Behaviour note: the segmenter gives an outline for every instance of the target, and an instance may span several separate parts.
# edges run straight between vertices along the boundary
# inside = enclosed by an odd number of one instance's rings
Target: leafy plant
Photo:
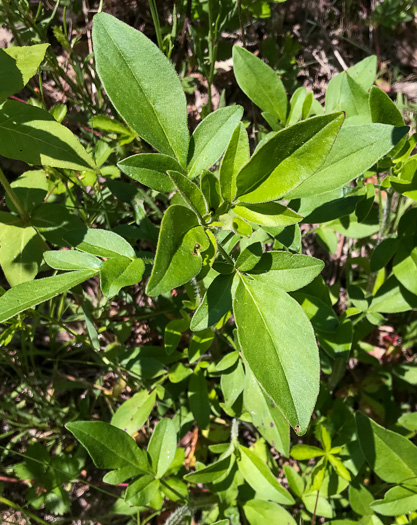
[[[324,109],[305,88],[298,88],[289,100],[277,72],[241,46],[233,47],[234,71],[239,88],[258,107],[271,131],[252,149],[239,104],[209,111],[193,132],[189,132],[186,96],[173,66],[161,50],[144,35],[106,13],[94,17],[93,40],[97,71],[106,93],[125,125],[104,115],[95,115],[94,125],[116,136],[86,147],[47,110],[6,98],[27,84],[44,57],[46,46],[15,47],[1,53],[1,69],[7,73],[0,110],[0,154],[44,169],[27,171],[11,184],[0,170],[8,211],[0,214],[0,264],[11,287],[0,296],[0,321],[9,323],[1,338],[10,341],[28,317],[38,319],[55,313],[55,297],[72,289],[73,301],[63,296],[56,317],[60,323],[62,311],[86,323],[87,335],[74,334],[99,362],[117,375],[121,391],[128,381],[134,395],[122,400],[114,387],[111,393],[111,421],[90,421],[89,409],[69,410],[65,426],[88,452],[97,468],[108,470],[102,481],[127,490],[109,513],[141,512],[147,521],[169,509],[168,525],[189,522],[192,517],[203,523],[250,523],[310,521],[319,516],[341,523],[412,523],[417,506],[414,402],[403,397],[404,416],[394,409],[393,384],[401,394],[417,382],[414,361],[387,370],[369,353],[365,338],[390,315],[408,312],[417,306],[415,182],[415,141],[393,101],[374,84],[377,64],[373,55],[333,78],[328,86]],[[136,309],[123,316],[126,325],[141,316],[128,291],[146,279],[147,301],[169,309],[169,320],[155,325],[164,346],[131,346],[119,325],[116,339],[102,348],[97,320],[116,297]],[[61,460],[42,448],[40,466],[29,459],[14,468],[18,476],[43,489],[42,499],[29,498],[31,505],[65,513],[70,503],[61,485],[77,478],[81,464],[73,462],[62,479],[43,464],[58,467]],[[350,243],[343,278],[346,294],[342,296],[337,274],[329,287],[320,275],[344,239]],[[68,212],[68,202],[76,203],[77,191],[88,194],[86,187],[93,188],[97,215],[90,209]],[[135,223],[119,223],[107,192],[134,209]],[[350,357],[373,368],[354,388],[346,366]],[[314,235],[322,247],[321,258],[302,253]],[[106,166],[106,162],[116,151],[118,160],[129,144],[134,154]],[[186,457],[181,442],[188,433],[197,436]],[[96,303],[78,286],[87,280],[94,288]],[[291,446],[290,427],[306,441]],[[146,424],[147,447],[138,434]],[[119,170],[134,182],[118,182]],[[151,244],[146,250],[136,244],[137,238]],[[139,154],[133,146],[137,137],[142,141]],[[26,451],[30,459],[39,447]]]

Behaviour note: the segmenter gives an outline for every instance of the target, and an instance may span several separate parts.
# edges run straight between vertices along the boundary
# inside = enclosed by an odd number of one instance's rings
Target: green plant
[[[74,298],[66,308],[86,321],[89,344],[109,368],[123,375],[138,392],[111,411],[111,421],[84,421],[72,410],[65,427],[84,445],[98,468],[110,470],[103,481],[116,486],[129,481],[123,502],[148,520],[166,510],[172,511],[167,523],[182,523],[194,517],[204,523],[236,523],[295,522],[295,518],[315,522],[317,515],[347,523],[390,523],[385,516],[411,524],[416,508],[417,449],[413,442],[415,426],[413,401],[401,401],[410,414],[401,421],[391,409],[395,377],[415,385],[415,365],[402,363],[388,372],[368,352],[363,339],[385,322],[384,315],[405,313],[417,306],[415,276],[416,215],[413,203],[417,168],[412,153],[415,143],[393,101],[374,85],[377,57],[370,57],[330,80],[324,108],[302,87],[289,100],[278,74],[242,47],[234,47],[234,71],[239,88],[260,108],[271,130],[251,153],[240,105],[226,106],[208,114],[190,136],[185,95],[173,67],[161,51],[142,34],[103,12],[94,18],[93,38],[97,72],[112,104],[129,127],[100,115],[93,122],[120,137],[113,148],[106,142],[87,149],[47,111],[5,98],[19,91],[38,67],[46,47],[22,47],[0,53],[7,78],[0,110],[0,154],[47,170],[26,172],[11,185],[0,171],[9,210],[2,213],[0,264],[11,286],[0,298],[0,322],[9,321],[13,335],[26,316],[43,316],[35,307],[73,288]],[[159,307],[169,305],[173,319],[156,325],[165,346],[130,347],[122,337],[102,350],[91,307],[99,319],[107,303],[149,275],[145,292]],[[123,198],[135,209],[135,233],[156,245],[156,252],[135,249],[128,230],[110,231],[116,220],[99,178],[107,177],[105,162],[138,136],[149,145],[145,152],[123,158],[116,165],[127,176],[151,190]],[[322,245],[324,257],[337,250],[340,237],[349,243],[344,281],[347,296],[341,299],[337,279],[328,287],[320,274],[325,267],[323,260],[301,253],[314,234]],[[76,215],[57,203],[44,203],[51,180],[96,188],[94,205],[102,205],[96,216],[88,205]],[[354,393],[346,367],[350,355],[376,369]],[[195,423],[204,447],[191,473],[194,452],[185,460],[184,448],[176,445]],[[132,439],[148,420],[157,400],[157,423],[145,450]],[[88,302],[78,284],[100,276],[97,304]],[[290,425],[299,436],[307,433],[307,443],[290,446]],[[342,399],[333,396],[343,381],[352,390]],[[358,410],[358,404],[392,429],[384,428]],[[152,220],[160,220],[164,208],[157,239],[154,225],[144,214],[152,210]],[[115,195],[135,192],[134,186],[118,186]],[[39,270],[64,272],[35,280]],[[284,471],[289,490],[276,480]],[[7,242],[17,242],[12,251],[2,249]],[[295,458],[298,471],[282,458]],[[320,367],[326,379],[320,391]],[[369,260],[356,254],[368,249]],[[57,488],[52,481],[47,494]],[[270,454],[271,445],[280,456]]]

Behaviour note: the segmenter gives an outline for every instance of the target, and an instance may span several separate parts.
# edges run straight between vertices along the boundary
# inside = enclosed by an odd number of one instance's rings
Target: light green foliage
[[[227,202],[232,202],[234,196],[236,192],[236,178],[237,174],[245,163],[249,160],[249,143],[247,133],[243,123],[240,123],[235,129],[223,157],[220,169],[220,186],[223,199]]]
[[[95,165],[91,155],[87,153],[73,133],[56,121],[52,115],[42,109],[9,99],[0,107],[0,154],[6,157],[23,161],[29,164],[79,170],[94,169]]]
[[[287,105],[287,96],[282,82],[276,73],[265,63],[242,47],[234,46],[233,51],[233,59],[235,76],[239,86],[246,95],[258,106],[264,111],[273,115],[282,121],[286,121]]]
[[[100,13],[95,17],[93,27],[93,39],[97,70],[109,97],[116,109],[128,124],[145,140],[161,153],[176,157],[181,165],[185,165],[187,155],[189,138],[187,123],[186,100],[178,78],[171,64],[151,41],[141,33],[105,13]]]
[[[272,201],[285,195],[313,175],[322,165],[330,152],[344,119],[343,114],[336,113],[327,116],[315,117],[277,133],[258,148],[248,163],[241,169],[236,178],[237,190],[236,196],[242,201],[252,203]]]
[[[243,109],[239,106],[230,106],[230,107],[219,109],[205,118],[196,129],[191,138],[187,169],[188,177],[192,179],[201,173],[202,170],[208,169],[217,162],[227,147],[235,129],[238,125],[243,113]],[[212,139],[216,136],[216,140]]]
[[[292,426],[301,434],[306,432],[319,389],[319,370],[318,353],[312,328],[300,306],[278,286],[271,286],[270,282],[260,279],[254,280],[241,276],[234,297],[234,310],[240,343],[244,356],[256,378],[267,393],[282,411]],[[304,366],[301,370],[296,364],[303,361]],[[245,327],[249,324],[253,327],[249,332]]]
[[[255,50],[248,16],[271,16],[271,27],[280,27],[280,11],[265,1],[175,2],[175,12],[149,1],[157,45],[141,32],[100,11],[93,20],[93,54],[79,56],[78,44],[84,33],[68,27],[68,6],[52,31],[67,54],[65,68],[50,49],[41,67],[48,44],[0,49],[0,155],[35,167],[18,176],[5,162],[0,181],[6,195],[0,201],[0,263],[5,279],[0,294],[0,338],[5,380],[1,409],[6,416],[2,439],[11,438],[0,455],[7,473],[27,482],[26,503],[15,510],[30,519],[27,503],[40,515],[67,514],[77,521],[71,484],[85,467],[89,484],[92,464],[106,471],[102,483],[114,485],[115,504],[104,506],[109,521],[252,525],[314,523],[379,525],[415,523],[417,516],[417,461],[415,408],[417,309],[417,179],[416,134],[408,136],[412,104],[399,95],[396,103],[376,85],[377,59],[373,55],[335,76],[328,85],[325,112],[309,85],[297,86],[295,66],[298,44],[293,35],[265,36],[257,50],[264,61],[239,45],[233,47],[234,85],[229,76],[218,101],[216,90],[227,50],[223,40],[240,26],[239,40]],[[30,5],[12,0],[0,6],[0,18],[14,23],[23,42],[45,42],[55,13],[45,21],[41,4],[33,20]],[[28,104],[5,98],[20,91],[39,70],[39,84]],[[52,108],[46,86],[51,74],[62,97]],[[21,17],[34,23],[20,35]],[[61,124],[66,115],[76,135]],[[389,72],[380,71],[379,86]],[[237,84],[249,100],[233,90]],[[13,454],[25,456],[14,465]],[[187,103],[194,109],[188,122]]]
[[[52,298],[61,293],[72,288],[98,273],[94,270],[77,270],[79,271],[70,272],[55,276],[22,283],[15,286],[9,290],[0,297],[0,322],[3,322],[21,312],[37,305]]]
[[[118,163],[118,167],[127,175],[133,179],[157,191],[168,192],[172,191],[175,186],[167,175],[167,171],[178,170],[182,170],[180,165],[174,158],[161,154],[145,154],[134,155],[125,159]]]
[[[359,412],[356,417],[359,441],[364,455],[371,469],[383,480],[389,483],[401,483],[416,476],[417,470],[417,447],[406,438],[392,431],[385,429]],[[372,439],[368,439],[371,435]]]
[[[108,259],[104,262],[100,269],[100,274],[101,286],[104,296],[109,299],[115,296],[119,291],[123,287],[136,284],[141,281],[145,267],[145,265],[142,259],[130,259],[126,257],[116,257]]]
[[[194,212],[182,206],[174,205],[167,210],[162,221],[155,262],[150,279],[147,286],[147,294],[153,296],[167,292],[189,281],[201,270],[202,264],[201,252],[205,251],[209,246],[209,241]]]
[[[153,432],[148,447],[148,452],[150,456],[153,470],[158,478],[163,476],[170,466],[174,459],[176,450],[177,438],[174,424],[171,419],[165,418],[158,423]]]
[[[38,67],[43,60],[49,44],[38,44],[36,45],[20,47],[16,46],[0,50],[0,70],[7,70],[7,75],[2,76],[2,85],[0,89],[0,102],[4,101],[8,97],[17,93],[21,90],[36,73]]]
[[[43,255],[45,262],[52,268],[59,270],[82,270],[89,269],[98,271],[102,265],[102,261],[96,257],[92,255],[74,250],[62,250],[58,251],[46,251]]]
[[[154,406],[156,399],[156,393],[154,392],[149,394],[146,390],[137,393],[121,405],[114,414],[111,420],[112,425],[121,429],[131,435],[140,430],[146,421]]]

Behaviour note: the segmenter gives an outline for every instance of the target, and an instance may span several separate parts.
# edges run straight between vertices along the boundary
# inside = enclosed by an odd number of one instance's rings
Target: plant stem
[[[212,101],[212,87],[214,76],[214,71],[217,54],[218,44],[218,31],[219,15],[214,23],[213,16],[213,9],[212,0],[208,0],[209,29],[208,41],[209,61],[209,71],[207,79],[208,87],[208,109],[210,114],[213,110]]]
[[[387,188],[386,193],[386,197],[385,204],[383,212],[381,225],[380,232],[380,237],[385,238],[388,234],[390,229],[391,213],[392,202],[393,196],[393,192],[392,188]]]
[[[163,43],[160,24],[156,5],[155,0],[148,0],[149,5],[153,22],[155,28],[158,46],[159,47],[162,52],[163,50]]]
[[[0,497],[0,502],[26,515],[35,521],[42,524],[43,525],[47,525],[49,524],[29,511],[23,508],[17,504],[1,496]]]
[[[319,495],[320,491],[318,489],[315,504],[314,511],[312,519],[312,521],[311,525],[315,525],[316,519],[317,506],[318,506]]]
[[[228,254],[220,243],[218,243],[218,249],[221,254],[225,260],[233,265],[235,264],[235,262],[229,254]]]
[[[20,200],[10,185],[1,168],[0,169],[0,183],[4,188],[8,196],[17,210],[21,218],[25,224],[30,223],[30,218],[26,212]]]

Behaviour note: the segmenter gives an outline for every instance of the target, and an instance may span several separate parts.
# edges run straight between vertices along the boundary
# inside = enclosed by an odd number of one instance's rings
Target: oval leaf
[[[93,42],[98,74],[114,107],[131,127],[146,141],[160,152],[177,158],[183,166],[186,162],[189,138],[185,95],[178,77],[171,63],[153,42],[140,32],[106,13],[99,13],[93,19]]]
[[[329,115],[314,117],[274,134],[257,149],[248,163],[241,170],[236,177],[237,195],[240,201],[252,203],[257,203],[275,200],[285,195],[316,173],[326,160],[343,123],[344,116],[341,112]]]
[[[175,189],[174,185],[167,174],[167,170],[182,171],[180,164],[174,158],[161,154],[138,154],[126,158],[117,164],[122,172],[138,182],[149,187],[153,190],[168,193]]]
[[[194,212],[186,207],[178,205],[173,205],[168,208],[162,220],[155,260],[150,279],[147,285],[146,292],[149,296],[155,296],[169,291],[186,283],[200,272],[202,265],[202,258],[199,252],[209,248],[209,241]]]
[[[235,77],[239,86],[242,90],[262,111],[270,113],[283,121],[286,121],[287,105],[287,95],[283,83],[275,71],[265,63],[254,55],[242,47],[233,46],[233,64]]]
[[[219,159],[227,147],[234,131],[243,115],[243,108],[239,106],[231,106],[219,109],[213,113],[209,114],[198,126],[191,137],[188,165],[187,169],[189,178],[195,178],[202,170],[211,168]]]
[[[158,423],[153,431],[148,447],[148,452],[151,458],[153,470],[158,478],[161,478],[169,468],[175,456],[177,445],[177,439],[175,426],[172,420],[168,418],[164,418]]]
[[[235,294],[233,306],[240,344],[244,355],[259,384],[278,406],[295,430],[299,433],[305,433],[316,401],[319,389],[319,362],[318,351],[313,330],[300,305],[280,288],[260,279],[254,280],[241,275]],[[246,330],[249,325],[252,330]],[[301,369],[299,363],[304,363]]]
[[[2,106],[0,112],[0,154],[8,158],[24,161],[29,164],[40,166],[40,165],[77,170],[95,169],[95,165],[91,155],[87,153],[76,137],[70,130],[58,123],[50,113],[40,108],[25,103],[12,100],[8,100]]]

